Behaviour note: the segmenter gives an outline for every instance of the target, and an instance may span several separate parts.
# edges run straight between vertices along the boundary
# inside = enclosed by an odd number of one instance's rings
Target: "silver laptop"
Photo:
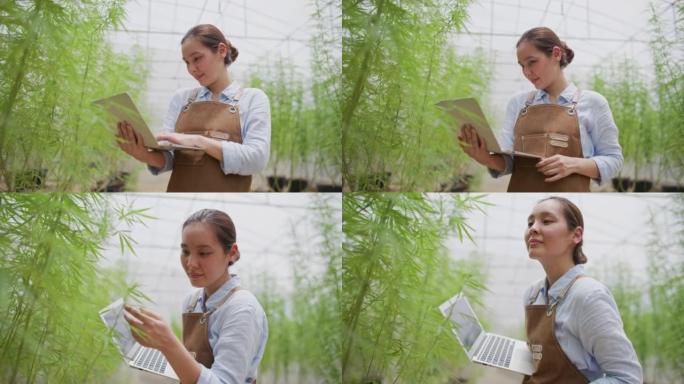
[[[535,371],[531,352],[525,342],[486,332],[484,330],[466,297],[460,293],[439,306],[439,310],[453,325],[452,330],[472,362],[509,370],[526,375],[530,375]]]
[[[453,119],[457,122],[459,129],[464,124],[469,124],[475,128],[480,138],[484,139],[486,143],[488,151],[492,153],[540,159],[543,157],[534,154],[517,151],[502,151],[488,123],[486,118],[477,101],[473,98],[462,98],[464,99],[444,100],[435,104],[450,114]]]
[[[93,103],[101,106],[119,121],[125,121],[129,122],[135,131],[141,135],[147,148],[161,150],[184,149],[189,149],[198,150],[198,148],[173,144],[165,141],[157,142],[157,141],[142,117],[128,93],[122,93],[110,97],[97,100]]]
[[[142,346],[134,339],[131,333],[130,327],[124,317],[124,304],[122,299],[119,299],[99,312],[101,318],[108,328],[112,330],[114,342],[117,345],[122,356],[129,366],[148,372],[160,375],[179,381],[178,377],[164,356],[159,350]]]

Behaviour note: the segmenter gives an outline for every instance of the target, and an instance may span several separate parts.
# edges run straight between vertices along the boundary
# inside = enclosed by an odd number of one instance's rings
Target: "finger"
[[[547,178],[545,178],[545,182],[552,182],[557,181],[563,178],[564,176],[559,173],[551,177]]]
[[[140,311],[144,314],[152,318],[159,320],[161,320],[161,316],[156,313],[148,310],[144,308],[140,308]]]
[[[126,308],[124,311],[124,317],[127,322],[131,325],[135,327],[143,326],[144,324],[137,316],[134,312],[130,311]]]
[[[140,147],[144,147],[144,140],[141,134],[136,131],[134,131],[134,133],[136,140],[136,144]]]
[[[154,321],[155,319],[149,316],[142,312],[141,311],[140,309],[134,308],[131,307],[132,311],[130,312],[135,315],[137,319],[138,319],[143,322],[141,323],[148,324]]]

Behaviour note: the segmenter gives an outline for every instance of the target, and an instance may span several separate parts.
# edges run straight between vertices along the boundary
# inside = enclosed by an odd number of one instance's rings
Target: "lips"
[[[189,277],[193,279],[201,278],[204,275],[202,274],[189,274]]]
[[[528,241],[528,246],[531,247],[535,247],[542,243],[540,240],[532,239]]]

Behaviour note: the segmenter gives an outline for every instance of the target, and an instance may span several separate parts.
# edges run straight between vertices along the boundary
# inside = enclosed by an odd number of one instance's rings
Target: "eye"
[[[528,221],[527,223],[527,227],[529,228],[533,225],[533,221]]]
[[[188,250],[184,249],[182,249],[181,254],[183,256],[188,256],[189,253]]]

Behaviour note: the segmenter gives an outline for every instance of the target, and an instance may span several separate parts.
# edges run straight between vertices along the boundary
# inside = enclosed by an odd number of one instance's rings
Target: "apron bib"
[[[209,342],[208,321],[210,315],[231,298],[234,293],[241,289],[237,286],[228,292],[224,298],[219,302],[215,308],[210,311],[202,313],[196,313],[192,312],[196,306],[199,299],[204,291],[199,291],[189,305],[182,317],[183,325],[182,337],[185,348],[194,356],[196,361],[210,369],[214,361],[213,351]],[[251,383],[256,384],[256,380],[252,379]]]
[[[174,154],[174,164],[171,176],[167,188],[167,192],[249,192],[251,184],[252,175],[224,174],[218,160],[199,150],[175,149]],[[200,89],[196,89],[182,110],[176,122],[175,132],[186,134],[198,134],[214,139],[242,143],[241,131],[238,102],[243,90],[238,91],[231,104],[227,104],[215,101],[204,101],[194,102]]]
[[[524,384],[585,384],[589,382],[571,361],[563,351],[555,335],[555,319],[556,315],[555,308],[563,299],[575,281],[584,276],[578,275],[566,286],[560,294],[557,301],[549,305],[547,296],[547,305],[532,305],[536,300],[541,288],[536,288],[531,295],[529,303],[526,307],[526,329],[528,344],[532,353],[534,364],[536,369],[532,376],[525,376],[522,382]]]
[[[576,111],[576,107],[580,93],[579,89],[573,97],[571,107],[566,107],[555,104],[545,104],[531,105],[536,92],[531,92],[523,108],[519,114],[514,129],[514,151],[524,152],[541,156],[545,158],[558,154],[566,156],[583,158],[580,136],[579,123]],[[537,159],[521,157],[514,157],[513,169],[507,192],[589,192],[590,178],[584,175],[572,174],[554,182],[544,182],[546,176],[536,169]]]

